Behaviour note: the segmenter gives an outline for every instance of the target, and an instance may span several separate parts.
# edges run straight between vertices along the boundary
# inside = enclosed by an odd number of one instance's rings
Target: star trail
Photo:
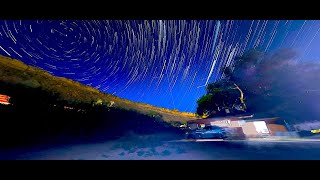
[[[320,28],[320,21],[314,20],[183,20],[0,20],[0,54],[21,60],[26,64],[35,66],[45,70],[54,75],[69,78],[111,94],[134,101],[146,103],[170,109],[174,108],[182,111],[195,112],[197,99],[204,94],[206,85],[220,78],[223,68],[230,65],[235,57],[242,54],[247,50],[257,48],[265,52],[272,52],[281,48],[292,48],[299,53],[298,61],[317,61],[320,55],[318,49],[320,42],[319,32]]]

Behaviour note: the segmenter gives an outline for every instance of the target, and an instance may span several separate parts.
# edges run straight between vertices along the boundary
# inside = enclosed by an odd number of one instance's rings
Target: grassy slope
[[[192,119],[196,119],[196,115],[192,113],[182,112],[178,112],[163,108],[157,107],[142,103],[134,102],[124,99],[108,94],[102,92],[89,86],[84,85],[78,82],[73,81],[69,79],[54,76],[38,68],[26,65],[20,61],[6,57],[0,55],[0,82],[3,82],[15,84],[22,84],[25,86],[33,88],[40,88],[46,91],[54,92],[54,93],[59,95],[60,100],[65,100],[69,102],[80,102],[91,103],[92,101],[96,101],[100,99],[104,102],[114,101],[114,106],[129,110],[134,110],[143,114],[150,114],[151,112],[156,113],[162,115],[162,119],[166,121],[187,121]]]

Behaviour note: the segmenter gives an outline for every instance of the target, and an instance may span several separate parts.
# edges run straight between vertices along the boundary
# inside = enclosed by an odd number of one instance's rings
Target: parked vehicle
[[[214,138],[221,139],[227,138],[227,135],[225,129],[221,127],[217,126],[205,126],[205,127],[200,129],[190,130],[190,129],[186,131],[186,133],[187,139],[191,139],[189,138],[196,139],[210,139]]]

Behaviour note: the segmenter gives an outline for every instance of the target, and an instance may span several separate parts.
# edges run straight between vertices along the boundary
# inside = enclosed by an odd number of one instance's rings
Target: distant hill
[[[9,89],[7,90],[3,87],[10,86],[16,86],[16,85],[32,89],[38,89],[54,96],[56,100],[72,107],[73,104],[92,104],[96,103],[103,104],[111,104],[115,107],[123,109],[136,111],[143,114],[155,116],[158,115],[165,121],[186,121],[196,119],[195,114],[191,113],[175,111],[146,104],[130,101],[113,95],[107,94],[96,89],[82,84],[66,78],[54,76],[45,71],[35,67],[29,66],[18,60],[10,58],[4,56],[0,56],[0,84],[2,84],[2,89],[0,86],[0,93],[6,93],[10,95]]]

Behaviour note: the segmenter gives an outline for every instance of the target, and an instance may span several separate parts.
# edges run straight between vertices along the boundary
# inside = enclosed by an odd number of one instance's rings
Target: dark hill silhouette
[[[93,88],[68,79],[53,76],[46,72],[37,68],[25,65],[20,61],[0,56],[0,94],[10,95],[10,105],[0,105],[0,146],[13,146],[22,145],[44,141],[97,141],[111,139],[119,137],[129,132],[138,134],[165,133],[172,133],[177,135],[181,132],[176,128],[172,126],[172,120],[179,121],[183,121],[195,118],[194,114],[174,111],[145,104],[127,100],[101,92]]]

